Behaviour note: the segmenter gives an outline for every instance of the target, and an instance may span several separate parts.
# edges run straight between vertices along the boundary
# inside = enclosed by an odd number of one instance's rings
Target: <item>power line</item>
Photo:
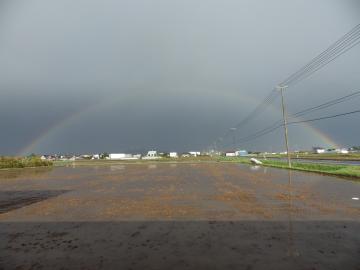
[[[234,126],[234,127],[238,128],[246,124],[251,120],[257,116],[263,109],[264,108],[271,104],[278,96],[278,93],[274,90],[272,90],[268,96],[254,109],[251,113],[240,122]]]
[[[353,114],[360,113],[360,110],[356,110],[348,112],[339,114],[338,114],[327,116],[316,118],[305,120],[289,122],[286,124],[290,125],[294,125],[304,123],[317,121],[335,118],[339,117]],[[241,143],[242,143],[254,140],[265,135],[270,133],[278,129],[279,128],[284,126],[284,124],[280,124],[278,125],[268,129],[266,132],[261,133],[256,136],[251,137],[249,136],[240,142]]]
[[[307,113],[316,111],[327,108],[352,99],[357,97],[360,95],[360,91],[357,91],[353,93],[330,101],[324,103],[317,106],[311,107],[307,109],[300,111],[292,115],[289,116],[293,117],[298,117],[307,114]]]
[[[360,43],[360,24],[356,25],[356,26],[330,46],[324,51],[314,58],[307,64],[284,80],[283,82],[279,84],[280,87],[292,85],[301,81],[310,76],[317,71],[331,62],[355,46]],[[248,116],[244,118],[241,122],[234,126],[238,131],[241,126],[246,125],[249,121],[253,119],[261,113],[269,105],[274,102],[274,101],[279,95],[278,91],[274,88],[270,93]],[[328,107],[333,105],[326,104],[328,105],[323,104],[323,107],[317,109],[313,108],[306,109],[309,111],[314,111],[319,109]],[[297,113],[302,116],[308,112],[305,110]],[[222,138],[226,137],[230,134],[229,129]],[[263,131],[267,131],[267,129],[273,129],[270,127],[263,130]],[[214,141],[215,144],[220,138]],[[276,122],[274,125],[278,124]],[[343,101],[339,101],[339,103]]]
[[[354,110],[356,111],[352,111],[344,113],[338,114],[322,117],[310,119],[306,120],[290,122],[287,124],[296,124],[301,123],[312,122],[322,120],[334,118],[347,115],[358,113],[360,113],[360,110]]]
[[[296,76],[302,72],[306,69],[324,56],[331,50],[333,49],[341,43],[347,38],[352,35],[355,31],[360,28],[360,25],[356,25],[356,26],[330,46],[324,51],[312,60],[302,68],[288,77],[286,80],[281,83],[283,84],[287,84]]]
[[[270,133],[278,129],[279,128],[283,127],[283,125],[282,123],[275,126],[271,127],[270,127],[263,131],[258,133],[257,135],[249,136],[248,136],[244,138],[240,141],[238,141],[238,144],[241,144],[246,142],[251,141],[258,138]]]
[[[331,45],[324,51],[296,72],[291,75],[279,85],[288,85],[293,84],[301,80],[306,78],[341,55],[359,43],[360,33],[360,23],[351,30]]]
[[[355,46],[360,43],[359,38],[360,40],[360,23],[347,33],[326,49],[326,50],[316,57],[306,65],[283,81],[280,86],[288,85],[299,81],[308,77],[315,72],[329,63],[333,61],[338,57]],[[350,98],[359,94],[359,91],[350,95],[322,104],[318,106],[306,109],[295,114],[294,116],[301,116],[314,111],[326,108],[345,101]],[[272,125],[256,133],[255,132],[255,136],[261,136],[265,133],[279,127],[278,123],[282,121],[280,120]],[[247,136],[247,138],[251,136]]]
[[[232,127],[236,129],[236,130],[245,125],[251,120],[255,118],[257,116],[268,106],[274,102],[277,97],[278,97],[279,93],[274,89],[269,94],[251,113],[240,122]],[[230,132],[231,129],[228,129],[227,132],[213,142],[212,144],[217,144],[217,142],[221,141],[230,135],[230,133],[234,132],[235,131]]]
[[[297,80],[292,82],[292,86],[293,85],[309,77],[317,71],[325,66],[339,57],[348,51],[352,48],[360,43],[360,39],[359,41],[355,43],[348,47],[344,50],[339,53],[331,58],[325,60],[323,64],[321,66],[317,67],[307,74]],[[360,38],[360,37],[358,38],[359,40]]]
[[[278,94],[273,89],[264,101],[257,106],[253,112],[236,125],[234,126],[238,128],[243,125],[244,125],[259,114],[263,107],[264,107],[270,104],[277,98]]]
[[[312,112],[327,108],[352,99],[356,98],[360,95],[360,91],[357,91],[352,93],[335,99],[321,104],[316,106],[311,107],[291,115],[290,116],[294,117],[298,117],[306,114]],[[265,128],[245,137],[238,140],[238,142],[243,142],[250,138],[256,137],[256,138],[264,135],[275,130],[283,125],[281,124],[282,120],[278,120],[271,125]]]
[[[349,32],[343,36],[340,40],[336,42],[327,49],[324,53],[317,57],[308,65],[303,68],[292,76],[282,84],[278,86],[281,92],[282,102],[283,122],[285,137],[285,143],[288,163],[288,167],[291,168],[291,160],[288,139],[287,119],[287,115],[285,111],[285,105],[284,101],[283,90],[289,86],[289,84],[294,84],[310,76],[315,72],[331,62],[352,48],[356,45],[360,43],[358,40],[360,39],[358,24]],[[328,117],[326,118],[322,118],[310,120],[307,121],[316,121],[322,119],[327,119],[333,117]],[[294,122],[291,124],[299,123],[301,122]],[[303,124],[306,121],[302,121]]]

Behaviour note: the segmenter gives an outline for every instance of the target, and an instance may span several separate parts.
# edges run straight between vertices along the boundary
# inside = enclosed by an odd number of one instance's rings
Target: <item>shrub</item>
[[[42,160],[38,157],[31,156],[31,157],[22,158],[12,157],[0,157],[0,168],[18,168],[31,167],[50,166],[52,165],[52,162]]]

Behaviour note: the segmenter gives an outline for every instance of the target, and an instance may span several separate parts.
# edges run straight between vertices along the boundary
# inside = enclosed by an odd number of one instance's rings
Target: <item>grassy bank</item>
[[[337,160],[342,161],[340,160],[356,161],[360,160],[360,154],[358,153],[341,154],[335,153],[314,154],[305,154],[301,153],[297,154],[295,153],[291,153],[291,158],[294,159],[303,159],[324,160]],[[275,155],[266,155],[266,157],[271,158],[287,158],[287,155],[279,154]],[[259,156],[259,158],[261,157],[263,156]]]
[[[330,175],[340,176],[352,178],[360,180],[360,166],[359,166],[328,164],[304,163],[294,162],[293,161],[291,169],[296,170],[312,172],[320,173]],[[260,160],[263,162],[263,166],[274,167],[278,168],[289,169],[287,162],[275,160]],[[246,164],[251,164],[249,158],[231,158],[221,157],[218,161],[229,162],[236,162]]]
[[[35,167],[50,166],[52,165],[52,162],[48,161],[44,161],[37,157],[15,158],[17,157],[0,157],[0,169],[15,168]]]
[[[302,163],[292,162],[292,169],[306,171],[315,172],[332,175],[342,176],[347,177],[356,178],[360,179],[360,166],[343,165],[329,164],[322,164],[306,163]],[[266,166],[268,166],[280,168],[284,168],[288,169],[288,166],[286,162],[269,160],[267,160],[262,162]]]

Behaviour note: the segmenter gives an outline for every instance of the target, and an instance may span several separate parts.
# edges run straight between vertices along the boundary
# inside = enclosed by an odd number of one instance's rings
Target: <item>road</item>
[[[316,174],[234,164],[215,163],[177,164],[155,164],[67,167],[0,171],[0,269],[314,269],[357,269],[360,264],[360,202],[351,198],[360,197],[360,183]]]

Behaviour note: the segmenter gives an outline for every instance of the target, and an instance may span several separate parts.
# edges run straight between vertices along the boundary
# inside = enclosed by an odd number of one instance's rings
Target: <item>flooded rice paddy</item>
[[[316,174],[234,164],[215,163],[173,164],[119,164],[104,166],[61,167],[0,171],[0,269],[273,269],[360,269],[360,201],[352,199],[360,196],[360,183],[333,177]]]

